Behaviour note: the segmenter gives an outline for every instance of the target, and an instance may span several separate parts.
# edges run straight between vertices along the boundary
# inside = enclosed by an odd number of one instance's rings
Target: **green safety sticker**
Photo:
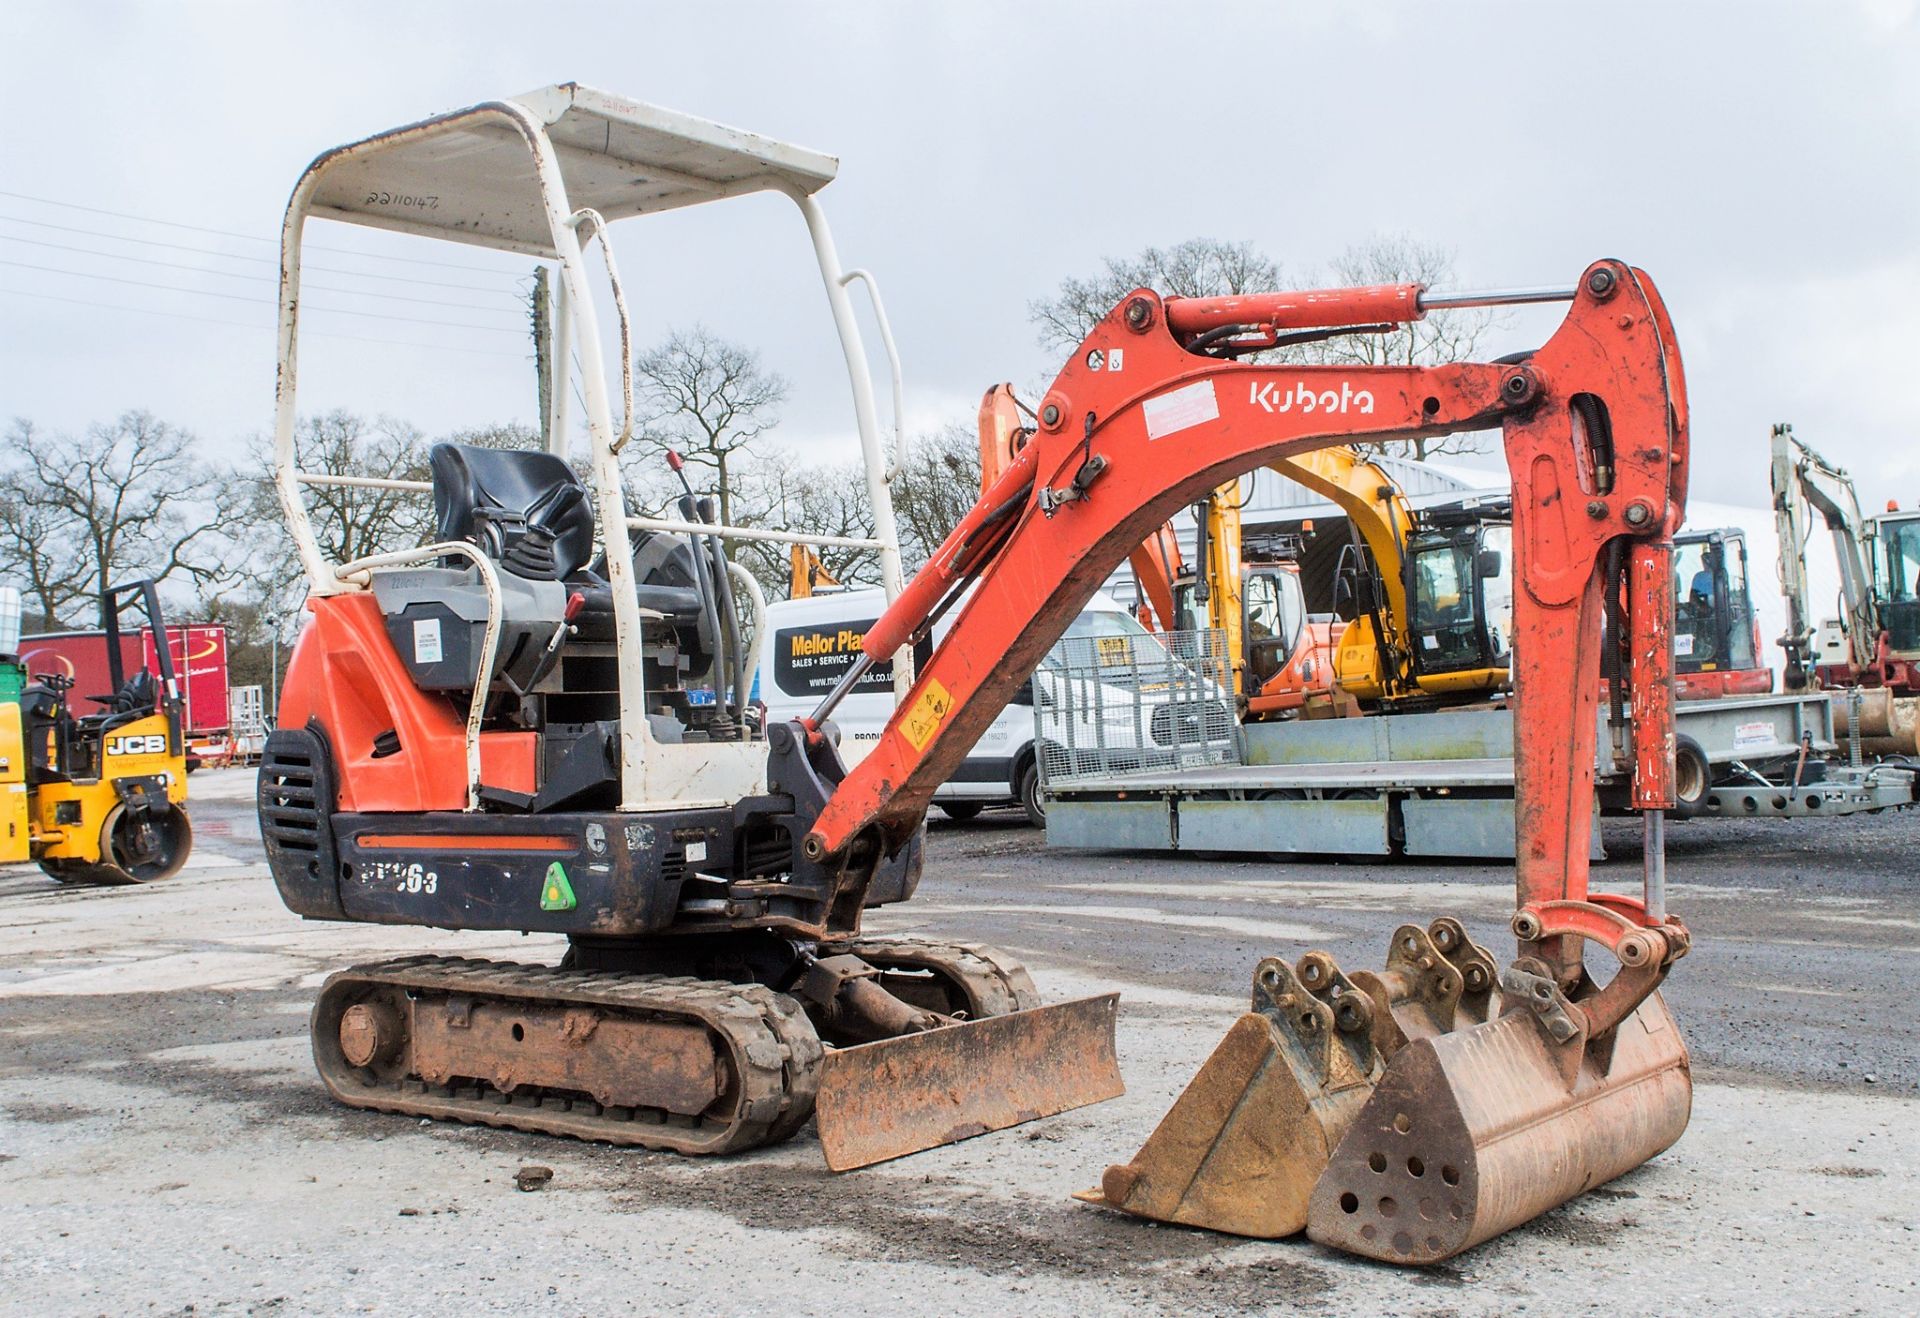
[[[563,911],[572,909],[577,905],[575,895],[562,863],[555,861],[549,865],[543,885],[539,908],[545,911]]]

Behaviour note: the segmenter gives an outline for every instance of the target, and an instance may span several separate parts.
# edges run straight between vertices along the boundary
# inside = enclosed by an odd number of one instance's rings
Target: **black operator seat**
[[[604,574],[604,562],[595,555],[595,521],[588,489],[562,458],[549,452],[439,443],[429,451],[439,539],[474,542],[507,571],[525,579],[565,582],[583,597],[584,609],[576,621],[585,636],[596,639],[611,635],[612,602]],[[662,613],[677,626],[704,630],[706,609],[698,588],[641,581],[635,590],[640,607]]]
[[[512,574],[531,580],[562,581],[586,565],[594,552],[594,520],[586,489],[567,463],[556,455],[542,451],[497,449],[441,442],[431,449],[430,458],[439,539],[474,542]]]

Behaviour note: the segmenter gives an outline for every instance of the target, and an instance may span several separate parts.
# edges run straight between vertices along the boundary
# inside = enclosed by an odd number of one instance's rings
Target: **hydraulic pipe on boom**
[[[1407,1000],[1376,975],[1369,1000],[1320,953],[1309,953],[1297,974],[1271,958],[1256,973],[1255,1014],[1267,1016],[1271,1051],[1299,1050],[1314,1029],[1319,1086],[1338,1071],[1346,1098],[1316,1108],[1305,1081],[1287,1119],[1311,1153],[1293,1161],[1293,1201],[1254,1229],[1216,1220],[1135,1198],[1151,1172],[1141,1161],[1109,1171],[1102,1199],[1133,1212],[1266,1235],[1300,1230],[1341,1248],[1403,1263],[1443,1259],[1640,1164],[1679,1138],[1691,1103],[1685,1050],[1656,990],[1690,943],[1683,923],[1664,912],[1664,867],[1651,862],[1642,898],[1590,891],[1588,869],[1603,601],[1611,591],[1625,603],[1635,798],[1656,848],[1673,786],[1671,538],[1682,517],[1687,479],[1687,412],[1679,355],[1663,303],[1640,270],[1603,260],[1557,297],[1572,303],[1562,327],[1525,362],[1424,367],[1308,367],[1227,361],[1190,350],[1198,336],[1259,343],[1288,330],[1416,319],[1435,302],[1414,285],[1193,300],[1132,292],[1086,337],[1040,404],[1037,430],[862,642],[867,662],[895,654],[974,588],[875,747],[828,792],[801,848],[854,902],[873,864],[908,841],[933,793],[1114,567],[1182,505],[1259,465],[1336,444],[1501,427],[1515,491],[1516,936],[1520,954],[1503,976],[1497,1014],[1484,953],[1465,979],[1480,1008],[1418,1033],[1400,1025]],[[1386,1145],[1406,1168],[1445,1167],[1451,1213],[1411,1234],[1386,1222],[1393,1200],[1372,1204],[1365,1165],[1383,1154]],[[1216,1131],[1176,1105],[1171,1142],[1205,1154]],[[1584,941],[1605,947],[1622,967],[1604,988],[1586,977]],[[1246,1177],[1270,1195],[1283,1138],[1272,1137]],[[1430,944],[1451,958],[1468,946],[1456,923],[1437,920]],[[818,728],[834,697],[799,729],[835,773]],[[1259,408],[1262,391],[1302,400],[1284,413]],[[1523,1109],[1517,1126],[1489,1114]],[[1125,370],[1095,369],[1120,353]],[[1321,1005],[1300,1015],[1301,992]]]

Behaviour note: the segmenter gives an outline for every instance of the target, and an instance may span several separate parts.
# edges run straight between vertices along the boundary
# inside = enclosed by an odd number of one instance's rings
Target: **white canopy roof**
[[[344,221],[551,257],[549,221],[539,195],[533,158],[519,132],[497,113],[503,103],[487,103],[385,133],[324,153],[308,168],[315,181],[310,213]],[[541,124],[555,149],[571,208],[592,207],[610,221],[776,186],[811,194],[833,180],[839,164],[835,158],[706,120],[566,83],[511,98]]]

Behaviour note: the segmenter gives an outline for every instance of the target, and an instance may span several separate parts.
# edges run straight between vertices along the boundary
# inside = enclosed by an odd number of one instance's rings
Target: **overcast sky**
[[[1856,474],[1865,500],[1920,501],[1920,425],[1911,364],[1920,351],[1920,31],[1914,0],[1789,4],[750,4],[47,4],[13,0],[0,11],[0,415],[71,430],[143,406],[235,455],[272,417],[274,239],[288,192],[307,160],[326,147],[478,100],[572,79],[837,154],[842,176],[823,194],[845,261],[879,274],[904,357],[914,425],[967,420],[986,384],[1046,378],[1058,361],[1036,344],[1027,303],[1103,258],[1199,235],[1250,241],[1302,276],[1373,233],[1402,231],[1452,249],[1466,285],[1566,284],[1598,256],[1624,257],[1650,271],[1672,308],[1689,376],[1700,496],[1764,503],[1766,431],[1778,419]],[[518,303],[527,260],[317,224],[303,372],[302,410],[339,406],[405,417],[432,433],[536,411]],[[694,319],[753,346],[795,386],[784,429],[789,442],[850,455],[850,406],[804,233],[789,203],[765,196],[619,225],[615,235],[643,343]],[[1556,319],[1536,311],[1503,327],[1495,354],[1538,342]]]

